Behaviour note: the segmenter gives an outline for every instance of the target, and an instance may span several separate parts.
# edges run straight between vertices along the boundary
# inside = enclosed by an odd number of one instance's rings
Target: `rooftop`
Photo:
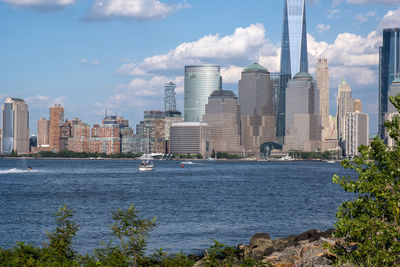
[[[210,96],[210,97],[215,98],[225,97],[226,98],[236,98],[235,94],[231,91],[227,90],[217,90],[213,92]]]
[[[312,76],[306,72],[300,72],[296,74],[293,78],[294,79],[312,79]]]
[[[244,71],[259,71],[268,72],[268,69],[256,62],[244,69]]]

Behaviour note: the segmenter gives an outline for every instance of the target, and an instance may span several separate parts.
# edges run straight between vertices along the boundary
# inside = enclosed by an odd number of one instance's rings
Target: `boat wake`
[[[23,169],[11,168],[13,169],[5,170],[0,170],[0,174],[5,174],[20,173],[24,173],[37,172],[37,170],[33,170]]]

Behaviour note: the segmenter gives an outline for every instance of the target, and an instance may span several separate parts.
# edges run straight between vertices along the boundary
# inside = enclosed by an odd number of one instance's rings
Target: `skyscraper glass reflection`
[[[307,37],[306,23],[305,0],[285,0],[284,7],[284,15],[282,35],[281,64],[281,72],[280,87],[278,107],[277,130],[277,134],[278,140],[283,142],[283,137],[285,134],[285,102],[286,96],[285,92],[288,81],[295,75],[300,72],[308,73]]]
[[[208,97],[215,91],[221,89],[220,67],[216,65],[199,65],[195,66],[185,66],[184,91],[184,118],[185,122],[200,122],[202,119],[202,117],[205,113],[205,106],[208,102]]]
[[[378,129],[379,135],[383,140],[385,137],[385,126],[384,128],[385,115],[388,111],[388,96],[389,88],[396,76],[400,71],[400,28],[394,28],[390,29],[383,29],[383,44],[380,48],[379,52],[380,56],[379,77],[379,125]]]

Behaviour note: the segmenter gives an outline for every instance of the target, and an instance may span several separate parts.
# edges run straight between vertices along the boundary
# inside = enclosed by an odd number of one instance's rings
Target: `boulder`
[[[267,233],[258,233],[251,237],[249,247],[252,248],[256,246],[260,246],[270,241],[271,239],[269,234]]]

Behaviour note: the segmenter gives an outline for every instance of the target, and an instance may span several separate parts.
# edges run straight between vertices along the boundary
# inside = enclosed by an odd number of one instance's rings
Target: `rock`
[[[319,246],[306,246],[301,249],[300,255],[303,261],[308,261],[312,259],[317,257],[321,257],[327,250],[323,248],[325,247]]]
[[[266,241],[271,240],[270,235],[267,233],[258,233],[251,237],[249,247],[252,248],[256,246],[259,246],[265,243]]]

